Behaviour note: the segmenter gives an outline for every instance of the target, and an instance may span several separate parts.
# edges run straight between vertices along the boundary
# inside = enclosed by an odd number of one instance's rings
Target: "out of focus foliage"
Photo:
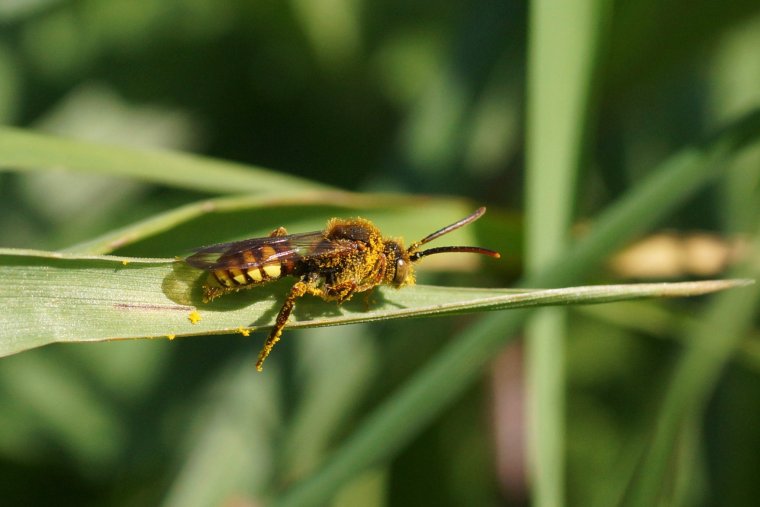
[[[459,195],[485,205],[509,231],[519,224],[523,198],[527,42],[531,3],[508,0],[445,1],[299,0],[272,1],[218,0],[0,0],[0,123],[72,138],[133,147],[187,151],[264,167],[352,191]],[[354,325],[288,333],[262,376],[252,366],[261,336],[53,346],[0,360],[0,505],[250,505],[278,495],[318,466],[358,424],[464,326],[467,317]],[[611,2],[609,22],[600,27],[588,124],[581,125],[584,166],[575,196],[579,226],[644,179],[658,163],[734,119],[760,108],[760,4],[756,0]],[[700,329],[707,302],[691,301],[598,307],[571,312],[567,360],[567,500],[572,505],[608,505],[619,498],[649,442],[676,363],[689,346],[687,329]],[[520,419],[522,388],[520,351],[513,347],[494,363],[493,372],[435,420],[393,459],[357,476],[339,492],[332,505],[522,505],[528,497],[521,424],[504,420],[495,392],[512,394],[506,412]],[[742,345],[712,387],[703,416],[689,421],[676,446],[689,466],[668,476],[675,498],[690,505],[754,505],[760,493],[756,472],[760,466],[760,368],[756,306],[727,305],[721,316],[736,325]],[[0,247],[62,249],[164,211],[214,195],[108,176],[64,172],[53,167],[39,172],[0,172]],[[704,230],[730,253],[711,276],[757,255],[760,149],[756,144],[725,168],[726,175],[660,224],[677,238]],[[519,272],[520,237],[510,237],[512,263],[497,272],[471,272],[423,279],[455,285],[507,286]],[[117,253],[170,256],[193,244],[188,226]],[[220,241],[262,230],[260,223],[240,228],[218,224]],[[618,281],[640,274],[601,268],[588,282]],[[669,275],[681,278],[702,274],[686,267]],[[182,249],[174,241],[184,233]]]

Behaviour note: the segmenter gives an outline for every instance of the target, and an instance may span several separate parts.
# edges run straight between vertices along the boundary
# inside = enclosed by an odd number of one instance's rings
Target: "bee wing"
[[[245,269],[253,267],[260,267],[264,265],[293,258],[309,258],[344,251],[350,249],[349,245],[329,241],[325,239],[322,230],[289,235],[254,238],[235,242],[221,243],[200,248],[184,260],[190,265],[198,269],[210,270],[223,269],[231,266],[240,269]],[[256,258],[249,262],[242,261],[244,252],[253,250],[259,253],[264,246],[272,246],[273,254],[262,258]]]

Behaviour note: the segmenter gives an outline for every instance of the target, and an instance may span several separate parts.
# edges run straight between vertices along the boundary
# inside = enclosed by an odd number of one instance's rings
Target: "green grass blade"
[[[294,486],[275,503],[280,506],[322,505],[340,485],[368,467],[392,456],[446,406],[478,378],[483,367],[512,337],[528,315],[527,309],[486,316],[467,329],[412,378],[403,388],[372,414],[367,419],[332,457],[310,476]],[[654,174],[600,216],[586,237],[567,252],[567,256],[532,278],[522,281],[527,286],[562,286],[579,280],[623,244],[649,228],[680,205],[703,185],[720,175],[720,170],[730,157],[760,138],[760,112],[756,111],[733,123],[713,138],[679,152],[655,169]]]
[[[674,339],[681,344],[687,344],[691,342],[691,336],[701,325],[701,318],[696,315],[686,312],[677,312],[664,308],[655,301],[649,302],[632,302],[628,304],[622,303],[612,308],[585,307],[574,310],[582,315],[632,332],[646,334],[664,339]],[[744,367],[760,373],[760,333],[750,332],[744,337],[739,346],[737,359],[741,361]]]
[[[693,442],[683,441],[683,436],[692,432],[701,433],[701,427],[692,427],[702,421],[706,406],[727,364],[742,348],[742,343],[753,328],[760,303],[760,291],[757,286],[742,292],[741,297],[734,294],[725,294],[715,298],[711,305],[707,308],[700,327],[683,331],[686,348],[676,367],[653,426],[652,436],[636,471],[632,475],[621,504],[634,507],[659,504],[680,505],[685,503],[675,501],[679,492],[671,483],[671,476],[684,476],[690,463],[679,456],[679,447],[695,449],[697,445]],[[736,270],[737,274],[757,279],[760,275],[760,265],[755,260],[760,258],[760,230],[756,230],[746,256],[746,261]],[[755,221],[759,210],[757,201],[750,199],[744,210],[737,210],[735,218],[741,216]]]
[[[717,298],[707,311],[704,325],[692,336],[693,342],[679,362],[657,418],[652,438],[628,489],[628,494],[622,505],[638,506],[657,505],[669,498],[667,483],[668,472],[679,444],[679,438],[690,422],[698,421],[723,369],[739,346],[741,340],[752,327],[760,297],[760,292],[755,286],[748,291],[744,291],[740,294],[727,294]],[[760,276],[756,269],[752,276]]]
[[[206,274],[171,259],[137,259],[67,255],[45,252],[0,250],[0,330],[0,356],[55,342],[92,342],[119,339],[154,338],[237,332],[241,328],[266,328],[271,326],[291,280],[284,280],[220,299],[211,304],[201,304],[199,286]],[[289,327],[296,328],[363,322],[393,318],[428,316],[544,305],[595,303],[650,297],[695,295],[741,285],[742,281],[716,281],[679,284],[655,284],[588,287],[521,292],[505,289],[477,289],[419,286],[398,290],[383,288],[376,290],[369,308],[361,296],[341,306],[308,297],[300,300]],[[188,317],[196,309],[202,320],[193,324]]]
[[[180,188],[212,193],[255,193],[291,191],[305,189],[328,188],[314,182],[257,167],[173,152],[140,150],[55,137],[8,127],[0,127],[0,170],[48,170],[52,168],[132,178],[148,182]]]
[[[421,237],[445,224],[447,220],[454,221],[472,212],[475,206],[461,199],[381,194],[361,194],[339,191],[303,191],[286,194],[268,195],[250,195],[215,198],[189,204],[151,217],[68,248],[67,252],[83,254],[105,254],[160,234],[208,215],[225,213],[227,223],[231,213],[245,213],[249,229],[257,222],[252,217],[254,211],[265,212],[271,220],[282,214],[285,220],[292,222],[295,217],[322,217],[310,227],[323,228],[329,214],[323,209],[328,207],[341,216],[370,216],[384,232],[394,226],[410,238]],[[413,213],[417,217],[411,225],[407,219],[381,224],[382,217],[389,215],[408,216]],[[288,225],[284,222],[273,225]],[[490,214],[484,221],[490,221]],[[268,230],[260,232],[266,235]]]
[[[605,24],[609,1],[604,0],[589,0],[570,4],[541,1],[531,3],[526,155],[527,174],[526,183],[526,271],[533,276],[567,250],[573,218],[578,173],[583,155],[600,35]],[[534,314],[526,327],[528,443],[528,467],[534,503],[538,506],[560,506],[564,504],[564,365],[565,313],[552,308]]]
[[[592,224],[594,233],[568,251],[560,262],[555,263],[528,283],[535,286],[566,285],[578,280],[594,266],[627,242],[644,233],[669,212],[675,209],[708,182],[722,175],[731,158],[749,146],[760,142],[760,110],[756,110],[737,120],[710,138],[699,144],[687,147],[669,158],[653,170],[649,178],[614,204]]]

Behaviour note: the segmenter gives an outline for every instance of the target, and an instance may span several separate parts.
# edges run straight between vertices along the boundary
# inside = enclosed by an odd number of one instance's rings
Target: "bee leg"
[[[257,371],[262,371],[264,362],[276,344],[280,339],[283,329],[286,324],[289,317],[293,310],[297,299],[307,293],[322,297],[322,290],[309,283],[301,280],[292,287],[276,318],[275,324],[272,329],[259,354],[256,366]]]
[[[325,294],[328,300],[332,301],[336,301],[340,304],[350,299],[357,290],[357,286],[356,282],[351,280],[328,286],[325,288]]]
[[[272,231],[269,235],[269,237],[274,237],[283,236],[287,235],[287,230],[283,227],[278,227],[278,228]]]

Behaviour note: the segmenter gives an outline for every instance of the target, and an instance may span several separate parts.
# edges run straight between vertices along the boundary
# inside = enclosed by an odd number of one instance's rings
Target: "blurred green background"
[[[262,167],[351,191],[454,195],[488,206],[494,232],[477,238],[482,246],[507,245],[502,267],[422,276],[424,282],[460,286],[509,286],[522,272],[524,191],[535,153],[555,149],[529,127],[566,122],[566,111],[535,112],[526,106],[531,98],[557,93],[576,82],[574,58],[568,58],[567,80],[536,81],[541,63],[531,62],[530,34],[548,33],[532,10],[552,4],[508,1],[234,0],[0,0],[0,123],[44,133],[128,147],[186,151]],[[262,335],[52,346],[0,359],[0,505],[262,505],[310,474],[375,410],[472,320],[467,317],[394,321],[288,332],[261,376],[252,367]],[[663,505],[755,505],[760,493],[756,472],[760,466],[760,348],[755,290],[744,307],[709,300],[630,303],[570,310],[563,354],[565,423],[562,500],[569,505],[609,505],[636,499],[637,488],[647,489],[647,450],[655,448],[657,422],[679,396],[670,388],[683,370],[699,375],[700,367],[683,363],[690,336],[704,332],[703,315],[737,325],[709,328],[737,334],[739,344],[704,390],[704,407],[690,412],[657,480]],[[579,238],[597,213],[630,191],[664,160],[760,106],[760,5],[756,0],[643,2],[578,2],[578,13],[591,4],[599,16],[588,32],[575,8],[561,11],[558,37],[594,39],[585,59],[586,96],[574,117],[576,182],[560,190],[570,197],[574,235]],[[329,505],[527,505],[531,499],[527,462],[524,349],[517,344],[507,347],[481,377],[388,461],[360,471],[325,502]],[[15,172],[5,164],[0,175],[0,246],[59,250],[168,210],[218,194],[125,178],[57,170]],[[673,240],[626,265],[599,266],[586,283],[721,276],[733,268],[745,276],[756,276],[760,150],[757,140],[722,169],[726,174],[661,221],[650,234],[667,230]],[[240,238],[270,226],[239,221],[194,238],[191,224],[115,253],[171,257],[207,241]],[[708,231],[714,249],[686,249],[695,232]],[[537,179],[530,184],[551,196],[559,181]],[[664,274],[646,270],[675,257],[682,260]],[[701,254],[724,255],[707,269],[693,259]],[[290,218],[282,209],[271,220]]]

